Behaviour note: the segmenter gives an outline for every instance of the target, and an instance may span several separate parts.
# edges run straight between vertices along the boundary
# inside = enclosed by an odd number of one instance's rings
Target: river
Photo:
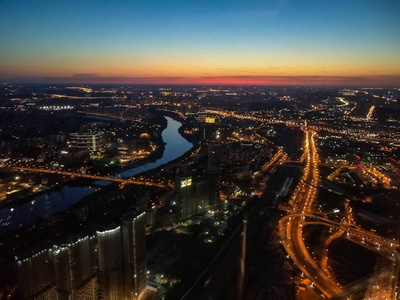
[[[24,203],[12,208],[8,207],[0,209],[0,235],[4,234],[10,230],[16,229],[32,223],[39,217],[45,218],[67,209],[74,204],[80,201],[84,197],[93,193],[99,189],[98,185],[104,185],[104,182],[96,181],[94,186],[76,187],[71,187],[67,185],[60,190],[40,195],[30,202]],[[166,117],[168,123],[166,128],[162,131],[162,138],[165,144],[165,148],[161,158],[153,162],[115,174],[114,176],[123,178],[130,177],[149,170],[154,169],[179,157],[191,149],[193,145],[181,136],[178,129],[183,124],[169,117]]]

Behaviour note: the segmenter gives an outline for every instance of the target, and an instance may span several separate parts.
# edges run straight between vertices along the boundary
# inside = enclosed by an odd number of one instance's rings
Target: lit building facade
[[[95,234],[87,236],[50,247],[27,257],[17,260],[22,299],[47,300],[59,299],[64,300],[139,300],[145,298],[147,283],[145,237],[145,228],[146,220],[145,213],[132,212],[123,217],[120,225],[101,230],[97,230]]]
[[[122,244],[123,248],[122,248],[124,279],[124,299],[135,300],[140,299],[144,299],[145,297],[147,282],[147,272],[146,255],[145,238],[146,216],[144,212],[138,215],[132,213],[125,215],[122,219],[122,236],[123,240]]]
[[[23,259],[17,261],[19,273],[18,271],[20,291],[21,289],[21,295],[23,299],[29,299],[46,300],[57,299],[57,293],[55,288],[54,267],[54,262],[50,259],[49,250],[43,250]]]
[[[184,219],[188,218],[193,215],[199,213],[206,211],[214,202],[215,192],[212,184],[213,180],[213,177],[208,178],[200,176],[200,177],[193,178],[191,176],[187,177],[179,177],[176,185],[176,192],[178,199],[179,207],[180,205],[181,218]]]
[[[86,150],[91,151],[99,151],[102,147],[103,143],[101,137],[103,136],[99,133],[72,133],[70,134],[71,142],[71,146],[76,149]]]
[[[99,299],[115,300],[124,298],[122,297],[123,289],[122,255],[121,257],[122,245],[121,228],[119,225],[118,227],[103,231],[97,231],[98,246],[99,268],[98,274],[99,288]]]

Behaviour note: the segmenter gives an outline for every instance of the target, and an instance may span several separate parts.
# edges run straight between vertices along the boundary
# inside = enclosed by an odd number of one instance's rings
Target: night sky
[[[0,79],[4,81],[27,82],[94,83],[240,84],[329,85],[400,86],[400,1],[396,0],[301,0],[248,1],[208,0],[199,1],[163,0],[129,1],[93,0],[62,0],[47,1],[25,0],[0,0]]]

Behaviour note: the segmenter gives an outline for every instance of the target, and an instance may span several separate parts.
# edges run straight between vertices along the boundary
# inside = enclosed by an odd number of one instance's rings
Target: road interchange
[[[303,227],[311,225],[320,225],[327,226],[343,232],[344,237],[372,251],[377,252],[393,261],[395,265],[399,259],[399,255],[397,249],[400,245],[398,241],[387,239],[363,229],[352,223],[340,223],[330,220],[325,216],[321,216],[317,213],[313,211],[313,204],[316,198],[319,181],[319,174],[318,167],[319,159],[315,141],[317,134],[316,130],[305,127],[302,128],[305,133],[304,153],[303,157],[305,165],[302,177],[299,183],[296,187],[289,202],[290,206],[287,210],[289,214],[281,218],[279,222],[279,234],[284,247],[289,256],[292,260],[311,282],[312,286],[316,286],[325,297],[335,299],[344,299],[358,291],[367,287],[373,280],[373,276],[346,286],[340,285],[327,267],[327,249],[326,252],[325,263],[318,264],[317,260],[311,256],[307,248],[303,234]]]

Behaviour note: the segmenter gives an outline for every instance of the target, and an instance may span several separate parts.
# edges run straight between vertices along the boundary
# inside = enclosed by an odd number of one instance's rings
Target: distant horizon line
[[[341,87],[388,88],[400,88],[400,75],[351,76],[307,75],[269,76],[206,76],[191,77],[177,76],[166,77],[161,76],[145,77],[99,76],[81,76],[87,74],[73,74],[75,75],[62,77],[44,76],[18,77],[0,79],[0,83],[21,84],[61,84],[65,85],[74,84],[84,84],[88,85],[92,84],[125,85],[158,85],[191,86],[271,86],[312,87]]]
[[[302,88],[309,87],[332,88],[339,88],[352,89],[356,88],[361,89],[381,89],[379,88],[400,89],[400,83],[398,86],[392,85],[331,85],[323,84],[319,85],[315,84],[305,84],[301,85],[297,84],[268,84],[232,83],[143,83],[109,82],[111,83],[103,82],[99,83],[93,82],[26,82],[0,81],[0,85],[14,84],[27,85],[111,85],[115,86],[119,85],[128,86],[126,85],[139,86],[195,86],[210,87],[208,86],[217,87],[237,87],[241,86],[254,87],[293,87]]]

